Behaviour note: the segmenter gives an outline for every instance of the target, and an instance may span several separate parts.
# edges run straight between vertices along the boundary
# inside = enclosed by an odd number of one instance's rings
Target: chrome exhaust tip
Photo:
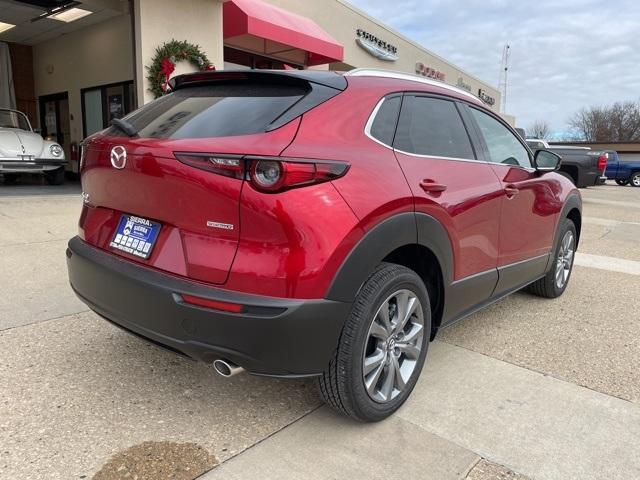
[[[244,368],[241,367],[229,361],[221,359],[216,359],[213,363],[214,370],[221,376],[226,378],[231,377],[237,374],[244,372]]]

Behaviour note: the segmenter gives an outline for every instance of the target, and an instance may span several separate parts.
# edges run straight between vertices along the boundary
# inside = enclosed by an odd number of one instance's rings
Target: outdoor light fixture
[[[11,29],[11,28],[16,27],[14,26],[16,25],[7,23],[1,22],[0,23],[0,33],[4,32]]]
[[[79,19],[91,14],[92,12],[88,10],[78,8],[74,8],[81,4],[79,1],[69,1],[67,2],[62,2],[58,5],[47,9],[45,12],[30,20],[33,22],[47,18],[51,18],[60,21],[68,23]]]
[[[51,15],[50,14],[50,18],[69,23],[89,15],[94,12],[78,8],[71,8],[62,12]]]

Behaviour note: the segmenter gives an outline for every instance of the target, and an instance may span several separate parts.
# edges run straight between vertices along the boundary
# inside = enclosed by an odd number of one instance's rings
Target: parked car
[[[323,400],[338,411],[364,421],[377,421],[393,413],[407,399],[422,369],[429,343],[440,329],[523,287],[541,297],[556,298],[566,290],[581,229],[581,196],[570,181],[557,173],[560,157],[543,149],[534,155],[511,127],[469,92],[421,77],[385,71],[358,69],[345,74],[315,71],[219,71],[178,76],[172,82],[173,92],[145,106],[87,140],[80,163],[84,202],[77,236],[68,243],[67,257],[70,282],[80,299],[101,316],[129,332],[186,357],[210,364],[225,377],[244,370],[254,374],[281,377],[316,377]]]
[[[607,179],[614,180],[618,185],[623,186],[629,184],[635,187],[640,187],[640,161],[621,161],[616,151],[606,151],[608,157],[605,174]]]
[[[605,151],[593,151],[588,147],[565,146],[559,145],[549,145],[546,141],[539,139],[529,138],[525,141],[533,151],[540,149],[545,149],[553,152],[561,156],[562,161],[559,172],[580,188],[591,186],[604,184],[606,177],[604,173],[606,167],[607,155]]]
[[[26,115],[19,111],[7,109],[0,109],[0,171],[3,175],[5,183],[14,183],[20,173],[35,173],[44,174],[49,184],[58,185],[64,182],[64,178],[66,161],[63,148],[57,143],[52,141],[45,141],[39,133],[34,132]]]

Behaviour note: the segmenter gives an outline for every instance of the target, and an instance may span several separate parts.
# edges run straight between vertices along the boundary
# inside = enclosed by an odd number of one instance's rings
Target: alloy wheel
[[[569,277],[571,271],[575,249],[574,235],[572,231],[567,231],[564,236],[561,243],[556,262],[556,266],[555,279],[557,288],[562,289],[566,283]]]
[[[636,187],[640,187],[640,175],[634,175],[631,179],[631,183]]]
[[[363,358],[363,379],[368,395],[376,402],[385,403],[394,399],[405,389],[415,371],[421,353],[424,333],[424,315],[421,303],[414,292],[404,289],[395,292],[384,301],[377,311],[371,323],[368,333]]]

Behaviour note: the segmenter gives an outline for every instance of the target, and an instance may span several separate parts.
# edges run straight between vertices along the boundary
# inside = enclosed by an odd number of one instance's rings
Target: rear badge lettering
[[[229,224],[211,221],[207,221],[206,225],[211,228],[215,228],[227,230],[231,230],[235,229],[233,224]]]

